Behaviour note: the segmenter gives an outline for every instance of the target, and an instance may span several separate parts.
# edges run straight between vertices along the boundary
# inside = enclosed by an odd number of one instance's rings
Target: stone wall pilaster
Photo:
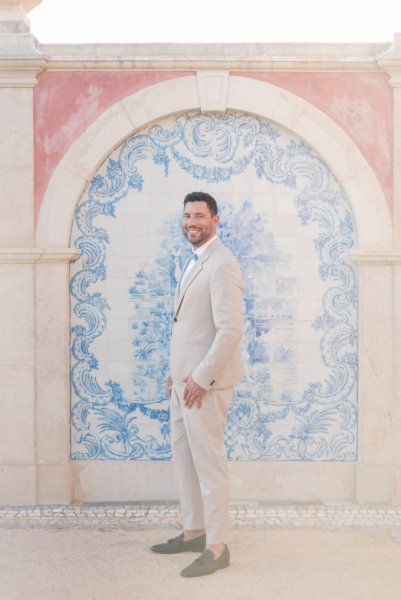
[[[401,253],[401,33],[396,33],[392,45],[388,51],[377,57],[378,66],[389,74],[389,83],[393,90],[393,212],[394,252]],[[393,488],[393,501],[397,503],[401,502],[401,456],[400,452],[401,426],[401,299],[401,261],[395,264],[393,270],[393,286],[392,290],[393,302],[392,312],[393,316],[392,338],[393,348],[393,404],[392,408],[393,438],[393,451],[392,462],[394,471]]]
[[[35,269],[31,260],[21,260],[22,254],[31,253],[34,243],[33,202],[34,198],[33,179],[34,156],[33,135],[33,87],[36,83],[36,75],[43,67],[44,61],[29,30],[25,9],[32,8],[38,3],[33,0],[29,3],[16,0],[0,0],[0,113],[1,125],[0,148],[0,328],[1,332],[0,355],[1,390],[0,395],[0,504],[33,504],[37,501],[35,354]],[[17,250],[24,246],[24,253]]]
[[[400,430],[395,420],[394,351],[394,296],[393,292],[395,273],[401,263],[401,255],[392,253],[385,254],[361,252],[350,256],[358,265],[359,294],[358,307],[359,316],[358,323],[358,404],[359,408],[358,425],[358,461],[356,467],[355,495],[358,502],[365,503],[391,504],[394,500],[394,467],[396,460],[394,444]]]

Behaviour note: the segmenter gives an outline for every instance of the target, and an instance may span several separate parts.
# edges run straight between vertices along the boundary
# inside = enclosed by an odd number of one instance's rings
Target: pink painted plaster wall
[[[56,72],[40,74],[34,93],[35,144],[35,219],[38,214],[44,193],[52,174],[60,161],[71,145],[102,112],[116,102],[147,86],[174,78],[190,75],[180,72]],[[384,191],[390,210],[392,206],[392,94],[387,75],[379,73],[241,73],[237,75],[251,77],[277,85],[303,98],[324,112],[343,128],[354,141],[376,173]]]
[[[71,145],[96,118],[106,109],[123,98],[129,96],[143,88],[157,83],[189,74],[174,72],[56,72],[44,73],[38,76],[38,84],[34,91],[35,163],[35,223],[36,221],[45,190],[56,167]]]
[[[392,155],[393,133],[392,117],[393,113],[392,90],[388,82],[389,76],[383,73],[272,73],[238,73],[238,75],[252,77],[281,87],[303,98],[324,112],[345,130],[358,147],[376,174],[385,194],[390,212],[392,208]]]

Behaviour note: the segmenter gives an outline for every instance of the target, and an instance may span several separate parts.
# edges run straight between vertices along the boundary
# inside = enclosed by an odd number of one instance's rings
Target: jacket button
[[[213,380],[210,382],[210,386],[212,386],[215,382],[215,380]]]

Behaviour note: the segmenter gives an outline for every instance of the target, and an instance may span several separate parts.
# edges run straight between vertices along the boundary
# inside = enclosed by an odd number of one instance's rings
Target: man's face
[[[216,231],[216,227],[219,220],[218,215],[212,216],[206,202],[202,201],[195,201],[185,203],[182,219],[182,229],[185,236],[194,248],[200,247],[215,235]]]

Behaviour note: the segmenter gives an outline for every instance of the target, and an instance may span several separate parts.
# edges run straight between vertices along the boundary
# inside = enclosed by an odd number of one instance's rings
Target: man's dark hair
[[[184,207],[189,202],[201,201],[207,203],[211,216],[218,215],[218,209],[216,201],[210,194],[202,192],[193,192],[186,195],[184,199]]]

